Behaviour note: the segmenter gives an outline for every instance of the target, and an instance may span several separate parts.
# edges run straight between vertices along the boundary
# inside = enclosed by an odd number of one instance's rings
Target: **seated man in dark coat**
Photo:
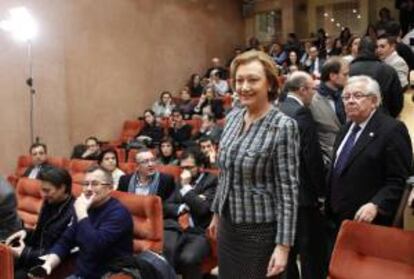
[[[84,181],[82,183],[82,193],[76,200],[74,204],[74,217],[63,234],[49,252],[50,253],[42,257],[45,261],[41,267],[48,274],[65,258],[67,257],[73,248],[79,247],[79,252],[76,260],[75,273],[68,278],[83,278],[94,279],[100,278],[108,271],[108,267],[110,263],[118,259],[132,256],[133,250],[133,224],[130,212],[117,200],[112,198],[110,194],[113,188],[112,176],[109,172],[98,166],[94,166],[87,170]]]
[[[35,230],[22,230],[12,235],[7,239],[6,244],[10,244],[10,248],[16,259],[15,264],[15,278],[27,278],[26,274],[29,269],[39,263],[39,257],[45,254],[54,244],[64,232],[72,217],[72,208],[74,199],[71,193],[72,181],[70,174],[66,170],[52,167],[39,173],[38,178],[42,181],[41,190],[41,194],[44,200]]]
[[[165,211],[164,232],[165,239],[164,244],[164,252],[167,259],[183,276],[184,279],[193,279],[202,278],[201,265],[202,261],[210,254],[210,246],[205,233],[206,229],[211,221],[212,213],[210,209],[215,193],[218,181],[216,176],[199,171],[200,164],[196,160],[194,155],[190,153],[184,153],[181,158],[180,165],[182,169],[180,189],[178,187],[167,203]],[[189,227],[183,230],[178,222],[178,218],[185,213],[189,213]]]
[[[31,145],[30,149],[30,153],[32,160],[32,165],[26,169],[26,170],[22,176],[30,178],[34,179],[38,178],[38,175],[41,169],[42,170],[47,169],[51,167],[47,162],[47,147],[45,144],[41,143],[35,143]]]
[[[156,158],[150,149],[142,148],[137,153],[135,158],[138,165],[136,172],[132,174],[122,176],[119,182],[118,191],[133,193],[141,195],[159,195],[164,202],[175,190],[174,177],[159,172],[155,170]]]

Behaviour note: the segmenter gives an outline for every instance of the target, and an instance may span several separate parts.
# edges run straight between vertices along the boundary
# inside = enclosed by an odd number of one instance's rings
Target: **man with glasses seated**
[[[113,186],[111,174],[99,166],[94,166],[86,171],[85,179],[82,183],[82,193],[76,200],[74,204],[74,217],[63,234],[51,249],[48,254],[40,258],[45,260],[44,264],[31,270],[33,277],[44,277],[45,273],[50,274],[53,269],[65,258],[66,258],[75,247],[79,247],[79,251],[76,261],[76,265],[74,274],[67,278],[75,279],[86,278],[90,279],[99,278],[107,272],[108,264],[114,260],[132,255],[133,251],[133,224],[131,215],[127,209],[118,201],[110,196]]]
[[[332,246],[335,240],[337,232],[342,221],[346,219],[387,226],[391,225],[404,190],[405,182],[409,175],[412,158],[412,150],[411,141],[406,126],[402,122],[384,114],[379,108],[381,101],[380,87],[376,81],[367,76],[353,76],[348,81],[343,91],[342,98],[344,102],[345,110],[349,122],[342,128],[335,142],[332,164],[328,178],[327,215],[334,226],[331,236]]]
[[[136,171],[131,174],[122,176],[119,182],[118,191],[133,193],[140,195],[159,195],[163,201],[165,200],[174,192],[175,188],[174,178],[172,176],[158,172],[155,167],[157,160],[151,150],[146,148],[142,148],[136,154],[135,158],[138,165]]]
[[[184,279],[193,279],[202,278],[201,265],[202,261],[210,254],[210,246],[206,236],[206,229],[211,221],[212,215],[210,209],[215,193],[218,181],[215,175],[199,171],[200,163],[193,154],[185,152],[181,157],[180,165],[182,169],[180,188],[178,188],[167,202],[164,212],[164,252],[165,256],[172,266],[174,266],[178,272],[182,274]],[[178,222],[178,218],[185,213],[189,213],[189,227],[184,230]]]

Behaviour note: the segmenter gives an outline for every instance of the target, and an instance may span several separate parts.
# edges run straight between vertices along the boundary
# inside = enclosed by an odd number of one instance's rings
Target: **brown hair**
[[[269,101],[273,101],[278,97],[279,89],[278,78],[277,80],[278,72],[277,67],[275,63],[271,57],[265,53],[261,51],[253,50],[249,50],[237,56],[232,62],[230,67],[231,85],[235,91],[235,80],[236,72],[239,66],[255,61],[259,61],[263,66],[267,79],[270,85],[270,90],[268,93],[268,97]]]

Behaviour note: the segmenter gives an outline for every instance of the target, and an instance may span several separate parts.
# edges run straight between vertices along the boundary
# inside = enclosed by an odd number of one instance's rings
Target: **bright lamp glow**
[[[16,39],[24,41],[30,41],[36,36],[37,32],[37,25],[34,19],[25,7],[17,7],[9,10],[9,18],[0,22],[0,28],[6,31],[11,33]]]

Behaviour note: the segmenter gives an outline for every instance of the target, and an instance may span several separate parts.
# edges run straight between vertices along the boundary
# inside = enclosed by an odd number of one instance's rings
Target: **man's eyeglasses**
[[[349,101],[352,97],[355,100],[359,101],[360,100],[363,98],[368,97],[374,95],[372,94],[365,94],[361,92],[357,92],[353,94],[345,94],[341,96],[342,100],[346,102],[347,101]]]
[[[156,163],[157,161],[157,159],[155,158],[148,158],[150,159],[138,160],[137,161],[138,164],[148,165],[150,163]]]
[[[106,186],[110,186],[112,184],[108,183],[102,182],[94,180],[92,181],[85,181],[81,182],[81,186],[84,187],[88,187],[90,185],[94,188],[102,185]]]

